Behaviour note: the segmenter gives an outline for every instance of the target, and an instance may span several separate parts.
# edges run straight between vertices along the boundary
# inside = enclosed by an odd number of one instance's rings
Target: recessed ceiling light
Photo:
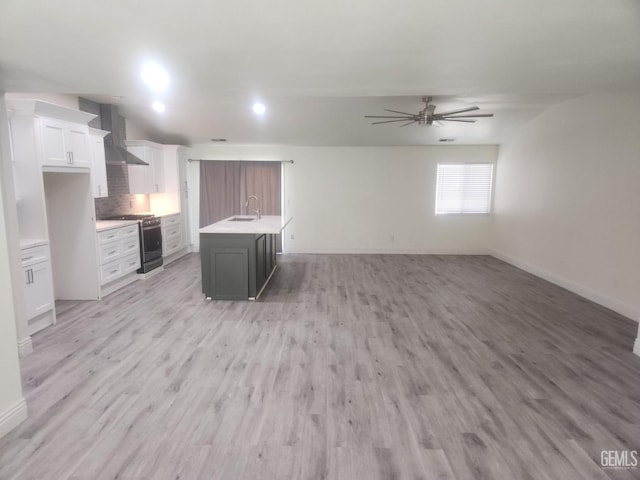
[[[162,92],[167,90],[170,80],[169,76],[165,69],[159,64],[155,62],[148,62],[143,65],[141,72],[141,77],[144,83],[153,91],[158,92]]]
[[[252,108],[255,114],[261,115],[265,113],[266,111],[266,107],[263,103],[259,102],[257,102],[253,104]]]
[[[154,101],[152,104],[152,106],[153,110],[159,113],[163,113],[166,109],[166,105],[163,103],[159,101]]]

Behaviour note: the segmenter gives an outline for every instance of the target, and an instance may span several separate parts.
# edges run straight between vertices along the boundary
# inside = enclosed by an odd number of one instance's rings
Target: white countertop
[[[279,234],[292,219],[292,217],[285,219],[281,216],[277,216],[263,215],[260,220],[246,221],[232,221],[233,218],[255,218],[252,216],[240,215],[236,215],[207,226],[200,229],[199,232],[206,234]]]
[[[137,220],[100,220],[96,222],[96,231],[98,232],[111,229],[118,228],[130,225],[137,224]]]

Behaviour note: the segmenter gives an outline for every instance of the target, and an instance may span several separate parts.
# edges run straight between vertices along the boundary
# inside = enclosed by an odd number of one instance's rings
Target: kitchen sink
[[[242,221],[244,222],[249,221],[253,221],[257,219],[254,217],[243,217],[237,216],[232,218],[228,221]]]

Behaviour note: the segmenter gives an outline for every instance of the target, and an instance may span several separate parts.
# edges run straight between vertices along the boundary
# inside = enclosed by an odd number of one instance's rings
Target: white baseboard
[[[386,249],[382,248],[368,249],[309,249],[300,250],[288,247],[284,253],[289,254],[388,254],[411,255],[490,255],[487,249],[471,249],[467,250],[455,249]]]
[[[541,278],[564,288],[574,293],[590,300],[614,311],[637,322],[640,322],[640,310],[634,307],[609,296],[596,291],[590,288],[568,279],[544,269],[520,260],[508,254],[493,250],[489,250],[490,255],[495,257]]]
[[[22,397],[17,403],[0,413],[0,437],[2,437],[17,426],[22,422],[28,418],[28,412],[26,402]]]
[[[19,357],[24,357],[28,355],[33,352],[33,346],[31,336],[27,336],[27,337],[18,341],[18,349]]]

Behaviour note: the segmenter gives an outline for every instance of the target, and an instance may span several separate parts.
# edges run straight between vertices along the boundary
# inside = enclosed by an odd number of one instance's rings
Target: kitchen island
[[[291,220],[280,216],[263,216],[258,219],[254,216],[244,216],[237,215],[199,229],[201,258],[202,290],[207,298],[219,300],[254,300],[258,298],[276,269],[276,235],[280,233]]]

